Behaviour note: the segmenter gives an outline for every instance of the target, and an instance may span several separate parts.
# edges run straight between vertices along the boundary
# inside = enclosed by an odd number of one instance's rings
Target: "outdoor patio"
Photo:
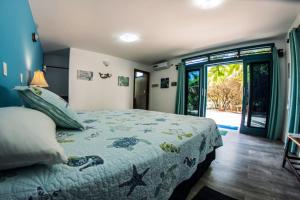
[[[238,127],[238,129],[239,129],[241,121],[241,113],[225,112],[217,111],[219,110],[208,109],[206,112],[206,117],[215,120],[218,125],[228,126],[233,127]]]

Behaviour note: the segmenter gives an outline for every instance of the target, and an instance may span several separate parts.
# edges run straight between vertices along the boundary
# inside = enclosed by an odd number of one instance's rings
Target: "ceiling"
[[[49,51],[70,47],[74,47],[112,55],[146,64],[152,64],[173,57],[223,45],[234,44],[241,42],[278,37],[286,33],[297,16],[300,12],[300,1],[286,0],[225,0],[224,4],[214,9],[208,10],[203,10],[192,5],[192,0],[41,0],[30,0],[30,4],[44,50]],[[124,32],[132,32],[140,34],[141,40],[135,43],[122,43],[117,37]]]

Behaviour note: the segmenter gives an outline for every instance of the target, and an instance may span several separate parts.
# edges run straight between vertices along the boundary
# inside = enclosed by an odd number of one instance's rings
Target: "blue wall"
[[[32,33],[36,31],[36,26],[34,22],[28,0],[1,0],[0,3],[0,107],[7,106],[20,105],[21,101],[16,93],[13,89],[16,85],[20,85],[20,73],[23,73],[23,83],[27,85],[27,81],[32,77],[34,71],[42,68],[43,60],[43,52],[40,41],[33,43],[31,38]],[[8,75],[6,78],[3,74],[3,68],[2,63],[5,62],[8,64]]]

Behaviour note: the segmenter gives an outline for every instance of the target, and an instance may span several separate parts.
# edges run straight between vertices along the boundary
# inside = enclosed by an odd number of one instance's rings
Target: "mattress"
[[[152,199],[168,199],[177,185],[192,176],[196,169],[198,164],[205,160],[206,155],[222,145],[222,140],[214,120],[190,116],[183,116],[150,111],[136,110],[126,111],[99,111],[78,113],[86,127],[85,131],[57,130],[57,139],[63,147],[68,158],[68,163],[51,166],[38,165],[4,172],[0,172],[0,199],[10,200],[25,199],[31,200],[40,199],[70,199],[74,200],[81,199],[102,199],[106,200],[119,199],[147,200]]]

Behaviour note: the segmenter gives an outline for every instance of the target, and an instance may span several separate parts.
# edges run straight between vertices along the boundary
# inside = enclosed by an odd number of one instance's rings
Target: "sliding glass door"
[[[270,80],[271,60],[265,60],[255,59],[254,61],[240,60],[228,63],[208,65],[203,65],[195,69],[190,69],[186,71],[186,114],[195,116],[208,117],[214,119],[220,127],[226,127],[233,130],[238,130],[242,133],[260,136],[265,136],[267,129],[268,117],[270,102]]]
[[[244,84],[243,111],[240,132],[248,134],[261,136],[265,136],[267,132],[267,128],[268,116],[270,101],[270,75],[271,61],[251,61],[249,62],[244,62]]]
[[[269,113],[271,88],[271,83],[272,51],[274,44],[256,46],[241,48],[201,55],[183,60],[186,68],[186,91],[185,95],[186,99],[185,112],[188,115],[213,118],[221,129],[222,128],[240,131],[242,133],[260,136],[265,136],[267,132],[268,117]]]

